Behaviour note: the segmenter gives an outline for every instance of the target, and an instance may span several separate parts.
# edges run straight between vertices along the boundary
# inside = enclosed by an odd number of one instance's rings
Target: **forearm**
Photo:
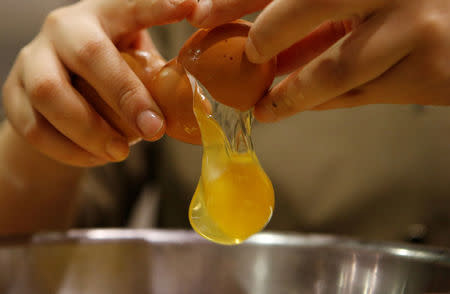
[[[0,124],[0,235],[8,234],[27,233],[42,230],[53,230],[69,228],[74,215],[79,183],[84,172],[83,169],[61,164],[41,154],[26,142],[13,130],[7,120]]]

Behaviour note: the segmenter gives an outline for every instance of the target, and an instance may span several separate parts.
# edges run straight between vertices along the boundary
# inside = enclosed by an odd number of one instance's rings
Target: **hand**
[[[384,103],[401,104],[450,105],[450,9],[450,0],[364,0],[328,0],[324,1],[308,0],[255,0],[250,2],[235,0],[214,0],[208,12],[208,0],[201,0],[190,20],[195,24],[209,26],[241,16],[260,7],[265,7],[256,20],[249,34],[246,50],[248,58],[255,63],[263,62],[278,54],[282,73],[295,70],[285,79],[273,88],[255,107],[255,115],[258,120],[267,122],[279,120],[305,110],[318,110]],[[225,10],[225,4],[231,9]]]
[[[18,133],[42,153],[58,161],[75,166],[93,166],[123,160],[128,155],[129,146],[125,137],[110,125],[107,119],[99,114],[88,99],[80,94],[72,85],[72,78],[76,75],[89,83],[106,103],[146,140],[156,140],[164,134],[163,115],[144,85],[120,55],[119,50],[136,49],[148,51],[153,58],[150,67],[155,73],[165,62],[153,45],[144,28],[179,21],[189,14],[196,4],[196,0],[158,0],[154,1],[142,0],[127,1],[119,0],[87,0],[54,11],[49,14],[40,32],[33,41],[21,50],[3,88],[3,102],[9,122]]]

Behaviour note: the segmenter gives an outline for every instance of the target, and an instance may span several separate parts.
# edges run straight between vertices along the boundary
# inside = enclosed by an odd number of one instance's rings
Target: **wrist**
[[[0,125],[0,234],[30,233],[40,230],[56,230],[69,228],[72,223],[76,209],[76,203],[79,184],[85,169],[66,165],[51,159],[38,151],[24,140],[12,127],[6,119]]]
[[[8,169],[11,171],[16,171],[17,175],[25,178],[50,177],[54,180],[62,180],[66,178],[71,178],[80,177],[86,169],[78,167],[70,166],[52,159],[40,152],[26,141],[21,135],[19,135],[11,125],[7,119],[0,124],[0,157],[4,163],[7,163]],[[38,175],[37,169],[42,173]],[[0,166],[5,167],[5,165]]]

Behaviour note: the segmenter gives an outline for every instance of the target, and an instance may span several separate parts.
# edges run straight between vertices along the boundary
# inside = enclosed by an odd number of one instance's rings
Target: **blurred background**
[[[255,148],[262,165],[273,182],[276,193],[276,208],[268,229],[335,234],[378,240],[416,242],[450,247],[450,107],[392,106],[378,105],[342,110],[302,113],[276,124],[255,124],[253,136]],[[201,147],[184,144],[166,137],[158,143],[144,143],[137,145],[126,162],[92,170],[84,183],[77,226],[188,227],[187,209],[200,174]],[[76,2],[61,0],[2,0],[0,12],[0,84],[3,84],[19,50],[37,34],[46,14],[54,8]],[[195,29],[184,23],[150,29],[153,39],[164,57],[170,58],[176,55],[183,42]]]

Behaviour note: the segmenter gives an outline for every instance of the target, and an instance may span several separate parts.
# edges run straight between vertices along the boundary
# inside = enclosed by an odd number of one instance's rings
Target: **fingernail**
[[[106,151],[109,156],[115,161],[119,161],[123,160],[128,156],[129,150],[128,142],[126,140],[118,138],[112,138],[106,145]]]
[[[258,50],[256,48],[251,38],[252,37],[248,37],[245,50],[248,60],[254,63],[259,63],[263,62],[262,57]]]
[[[152,139],[153,138],[159,133],[163,126],[163,121],[160,116],[149,110],[145,110],[138,115],[137,120],[137,125],[141,132],[144,138],[148,139]]]
[[[208,18],[209,15],[212,8],[212,1],[210,0],[200,0],[193,14],[192,22],[196,25],[201,26],[205,23]]]

